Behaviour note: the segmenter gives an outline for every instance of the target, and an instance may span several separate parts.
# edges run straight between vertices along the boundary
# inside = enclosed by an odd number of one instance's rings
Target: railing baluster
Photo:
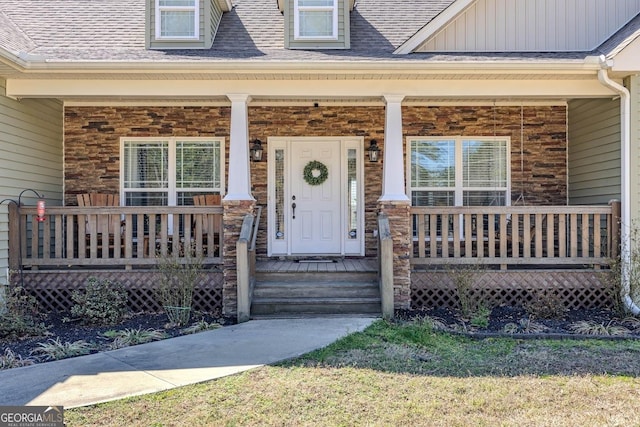
[[[590,254],[590,250],[589,246],[590,240],[590,215],[585,213],[581,215],[582,221],[582,250],[582,257],[588,257]]]
[[[442,255],[443,258],[449,258],[449,238],[448,240],[449,232],[449,214],[441,214],[441,228],[442,232],[441,233]]]
[[[520,233],[519,218],[519,214],[515,213],[516,214],[511,214],[511,225],[512,229],[511,233],[512,239],[512,258],[520,258]]]
[[[464,230],[465,252],[465,258],[473,258],[473,243],[472,220],[472,214],[464,214]]]
[[[418,257],[425,257],[425,214],[420,214],[416,216],[417,226],[418,250]]]
[[[437,247],[438,244],[437,239],[437,225],[438,215],[434,214],[429,214],[430,230],[429,228],[430,236],[430,258],[438,258]]]
[[[553,214],[546,214],[546,229],[547,251],[547,258],[555,258],[555,219]]]
[[[570,214],[570,257],[578,257],[578,233],[577,214]]]
[[[566,231],[567,233],[566,225],[567,227],[566,220],[566,214],[559,214],[558,225],[558,257],[563,258],[567,256],[566,249]]]

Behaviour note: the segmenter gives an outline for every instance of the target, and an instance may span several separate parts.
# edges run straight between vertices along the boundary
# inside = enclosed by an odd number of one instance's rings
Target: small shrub
[[[188,327],[181,330],[181,334],[192,334],[204,331],[217,329],[221,327],[220,323],[214,322],[208,322],[204,320],[199,321],[194,323]]]
[[[42,354],[45,360],[58,360],[88,354],[94,349],[93,345],[83,340],[79,340],[72,343],[68,342],[61,342],[59,338],[51,339],[44,343],[38,343],[38,348],[32,351],[33,354]]]
[[[511,322],[504,325],[503,332],[510,334],[521,333],[526,334],[543,333],[547,328],[542,324],[538,323],[534,321],[529,317],[524,317],[516,323]]]
[[[184,252],[184,263],[172,255],[168,255],[157,258],[157,265],[160,275],[160,282],[157,289],[157,296],[166,313],[169,320],[173,325],[182,326],[188,324],[190,317],[193,294],[198,278],[202,274],[203,262],[202,256],[194,255],[194,251],[188,248]]]
[[[474,297],[473,292],[473,285],[477,275],[484,271],[484,266],[481,264],[477,264],[465,267],[459,267],[451,266],[447,267],[447,271],[454,283],[461,313],[465,317],[472,317],[476,311],[484,305],[482,298]]]
[[[431,316],[422,316],[424,317],[419,317],[414,320],[413,323],[420,326],[427,328],[431,330],[446,330],[447,326],[445,322],[438,318]]]
[[[72,316],[80,317],[84,323],[99,325],[112,325],[121,321],[127,312],[127,303],[128,297],[124,286],[117,282],[113,282],[107,279],[102,280],[92,277],[88,279],[84,292],[74,291],[72,294],[72,299],[75,304],[71,309]]]
[[[144,330],[140,328],[136,329],[127,329],[120,331],[107,331],[104,335],[115,340],[111,343],[111,348],[114,349],[131,346],[164,339],[168,335],[164,332],[159,330],[149,329]]]
[[[33,296],[24,291],[23,287],[17,286],[6,287],[4,292],[5,298],[4,309],[0,315],[0,338],[6,338],[13,339],[31,336],[37,336],[41,335],[47,330],[43,323],[38,322],[39,311],[37,302]]]
[[[470,323],[474,327],[486,329],[489,325],[489,320],[491,313],[491,309],[483,305],[481,305],[474,311],[471,318]]]
[[[548,319],[559,319],[563,318],[567,310],[557,292],[553,292],[545,290],[543,291],[537,291],[531,301],[524,304],[524,308],[529,315],[535,318]]]
[[[593,321],[579,321],[570,325],[569,329],[578,334],[593,335],[616,336],[628,335],[630,333],[629,329],[622,326],[614,325],[611,321],[606,324]]]
[[[34,364],[34,360],[31,358],[24,358],[20,355],[15,353],[10,349],[6,347],[4,354],[0,354],[0,370],[10,369],[19,367],[28,366]]]

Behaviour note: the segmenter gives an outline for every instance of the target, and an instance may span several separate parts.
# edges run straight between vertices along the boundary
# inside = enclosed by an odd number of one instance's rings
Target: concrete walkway
[[[350,333],[363,330],[376,319],[357,317],[318,317],[314,318],[256,320],[215,330],[111,351],[4,371],[0,371],[0,405],[62,405],[66,407],[83,406],[138,395],[160,391],[230,375],[260,366],[295,357],[325,346]]]

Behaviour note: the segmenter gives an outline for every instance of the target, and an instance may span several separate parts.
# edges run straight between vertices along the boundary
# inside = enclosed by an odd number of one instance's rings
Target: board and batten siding
[[[590,51],[601,44],[640,12],[640,0],[479,0],[428,39],[416,50],[422,52],[521,51]]]
[[[223,12],[218,2],[214,0],[199,0],[199,40],[158,40],[155,38],[156,22],[156,0],[147,0],[145,14],[147,23],[146,32],[146,44],[149,49],[207,49],[212,46]]]
[[[285,0],[287,1],[284,13],[285,48],[292,49],[350,49],[350,14],[351,0],[338,0],[338,35],[337,40],[296,40],[294,27],[295,17],[295,0]]]
[[[63,104],[57,100],[25,99],[18,101],[6,97],[6,81],[0,78],[0,199],[12,199],[17,201],[20,192],[26,189],[33,189],[45,195],[47,204],[52,205],[60,205],[62,200],[63,186]],[[8,226],[7,203],[0,205],[0,284],[6,283],[8,266]],[[32,192],[25,192],[21,201],[26,205],[35,205],[36,200]]]
[[[590,99],[569,101],[568,116],[569,141],[568,146],[568,190],[570,204],[605,204],[614,199],[621,199],[621,159],[620,104],[619,100],[604,99]]]

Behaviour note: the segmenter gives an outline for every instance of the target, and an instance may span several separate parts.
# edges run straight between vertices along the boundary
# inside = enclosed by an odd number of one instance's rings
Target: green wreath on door
[[[326,181],[328,177],[328,168],[321,162],[315,160],[309,162],[304,168],[303,173],[303,177],[306,183],[312,186],[316,186],[320,185]]]

